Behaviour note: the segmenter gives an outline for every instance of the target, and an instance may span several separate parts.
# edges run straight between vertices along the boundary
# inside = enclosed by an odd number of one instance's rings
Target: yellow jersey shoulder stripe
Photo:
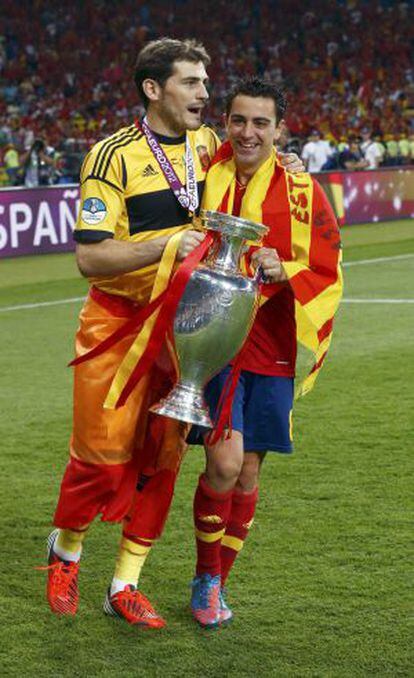
[[[92,172],[95,176],[105,175],[108,169],[110,160],[112,158],[113,152],[120,146],[126,145],[142,137],[142,133],[138,131],[134,125],[128,128],[125,128],[118,133],[106,139],[98,150]]]
[[[108,172],[114,153],[119,149],[129,145],[133,142],[142,139],[144,135],[137,130],[127,138],[121,142],[121,141],[115,145],[110,149],[104,166],[102,172],[98,172],[98,175],[105,178]]]
[[[95,154],[95,162],[93,168],[93,173],[96,173],[102,156],[105,152],[106,148],[111,144],[119,140],[120,137],[124,138],[126,133],[131,133],[135,128],[134,124],[130,126],[122,128],[110,136],[96,143],[92,149],[91,148],[90,154]]]

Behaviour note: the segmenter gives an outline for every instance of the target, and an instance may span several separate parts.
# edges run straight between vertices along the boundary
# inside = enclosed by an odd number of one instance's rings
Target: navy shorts
[[[292,413],[294,390],[294,379],[289,377],[277,377],[257,374],[242,370],[234,397],[232,411],[232,428],[243,434],[244,446],[245,451],[256,451],[260,452],[273,451],[288,453],[292,451]],[[219,399],[230,368],[227,367],[209,382],[205,390],[205,395],[212,419],[214,420]],[[194,440],[194,432],[190,437],[189,442]]]

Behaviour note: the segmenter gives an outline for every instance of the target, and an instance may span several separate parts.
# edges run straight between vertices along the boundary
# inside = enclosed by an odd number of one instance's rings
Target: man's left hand
[[[283,167],[290,173],[295,174],[307,171],[302,161],[296,153],[284,153],[278,152],[277,156]]]
[[[260,266],[267,281],[271,283],[283,282],[287,280],[287,277],[276,250],[271,248],[262,247],[255,251],[252,256],[251,261],[254,267],[256,268]]]

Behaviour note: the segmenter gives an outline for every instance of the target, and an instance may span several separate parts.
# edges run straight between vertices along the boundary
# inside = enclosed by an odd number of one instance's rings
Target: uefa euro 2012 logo
[[[94,197],[92,198],[87,198],[84,202],[82,206],[81,216],[82,220],[89,225],[95,225],[101,223],[105,218],[107,214],[107,209],[105,203],[99,198]]]

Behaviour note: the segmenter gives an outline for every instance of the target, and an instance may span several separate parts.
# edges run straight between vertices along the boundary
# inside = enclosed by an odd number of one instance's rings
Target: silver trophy
[[[211,428],[212,424],[202,391],[207,382],[235,357],[249,332],[257,309],[258,287],[258,277],[250,278],[240,271],[240,260],[244,250],[246,240],[259,242],[268,231],[268,227],[237,217],[217,212],[202,210],[200,215],[204,228],[219,233],[206,259],[193,271],[177,309],[174,325],[174,340],[180,375],[178,382],[169,394],[158,403],[150,408],[152,412],[190,423]]]

